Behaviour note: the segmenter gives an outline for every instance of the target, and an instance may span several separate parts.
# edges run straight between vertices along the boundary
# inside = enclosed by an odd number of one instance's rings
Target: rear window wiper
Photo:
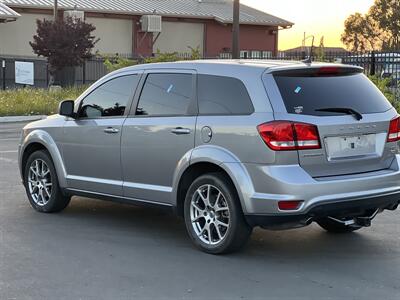
[[[317,109],[314,111],[323,112],[331,112],[342,113],[352,115],[355,119],[359,121],[363,118],[362,115],[362,114],[351,108],[341,108],[335,107],[337,108],[323,108]]]

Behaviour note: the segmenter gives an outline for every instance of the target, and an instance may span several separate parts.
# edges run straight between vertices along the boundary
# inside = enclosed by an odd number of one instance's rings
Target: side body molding
[[[23,154],[30,145],[34,143],[38,143],[44,146],[49,152],[54,163],[60,187],[65,188],[67,187],[66,179],[67,175],[66,171],[59,148],[58,148],[56,143],[49,133],[45,131],[40,129],[36,129],[29,133],[22,141],[18,159],[22,177],[23,177],[22,162]]]
[[[212,145],[204,145],[197,147],[191,151],[190,161],[186,158],[182,163],[177,166],[173,182],[173,190],[172,192],[173,206],[177,206],[177,196],[178,186],[184,172],[191,166],[198,163],[211,163],[219,166],[229,175],[238,193],[239,197],[244,213],[248,212],[247,211],[249,200],[254,193],[255,193],[253,185],[251,181],[250,176],[244,166],[235,155],[225,149],[224,148]]]

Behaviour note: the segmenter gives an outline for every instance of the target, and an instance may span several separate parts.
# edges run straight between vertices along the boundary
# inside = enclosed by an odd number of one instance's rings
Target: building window
[[[252,51],[251,54],[251,58],[255,59],[259,59],[262,58],[261,55],[261,51]]]
[[[232,58],[232,54],[231,53],[223,52],[225,53],[220,53],[219,56],[219,58],[224,59],[230,59]]]
[[[262,58],[264,59],[268,58],[272,58],[273,54],[272,56],[272,51],[262,51]]]
[[[244,50],[240,51],[240,58],[244,59],[251,58],[250,55],[251,52],[247,50]]]

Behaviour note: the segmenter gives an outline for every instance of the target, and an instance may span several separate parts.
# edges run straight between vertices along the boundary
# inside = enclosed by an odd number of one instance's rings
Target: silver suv
[[[38,212],[58,212],[66,207],[73,195],[85,196],[136,204],[144,204],[167,208],[184,218],[188,234],[196,246],[209,253],[227,253],[243,246],[255,226],[270,229],[285,229],[305,226],[315,221],[328,232],[350,232],[370,225],[376,214],[386,209],[393,210],[397,208],[400,198],[400,158],[399,154],[400,120],[396,111],[382,94],[363,74],[361,68],[343,65],[266,61],[196,61],[188,62],[142,65],[126,68],[109,74],[94,84],[75,101],[67,100],[60,104],[59,114],[26,126],[23,130],[19,153],[19,166],[30,203]]]

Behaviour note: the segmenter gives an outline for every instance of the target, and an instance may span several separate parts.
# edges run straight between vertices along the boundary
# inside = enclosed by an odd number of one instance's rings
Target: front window
[[[128,103],[131,99],[138,83],[139,79],[139,75],[129,75],[112,79],[98,87],[93,91],[82,101],[79,113],[79,118],[91,118],[112,117],[123,116]]]

